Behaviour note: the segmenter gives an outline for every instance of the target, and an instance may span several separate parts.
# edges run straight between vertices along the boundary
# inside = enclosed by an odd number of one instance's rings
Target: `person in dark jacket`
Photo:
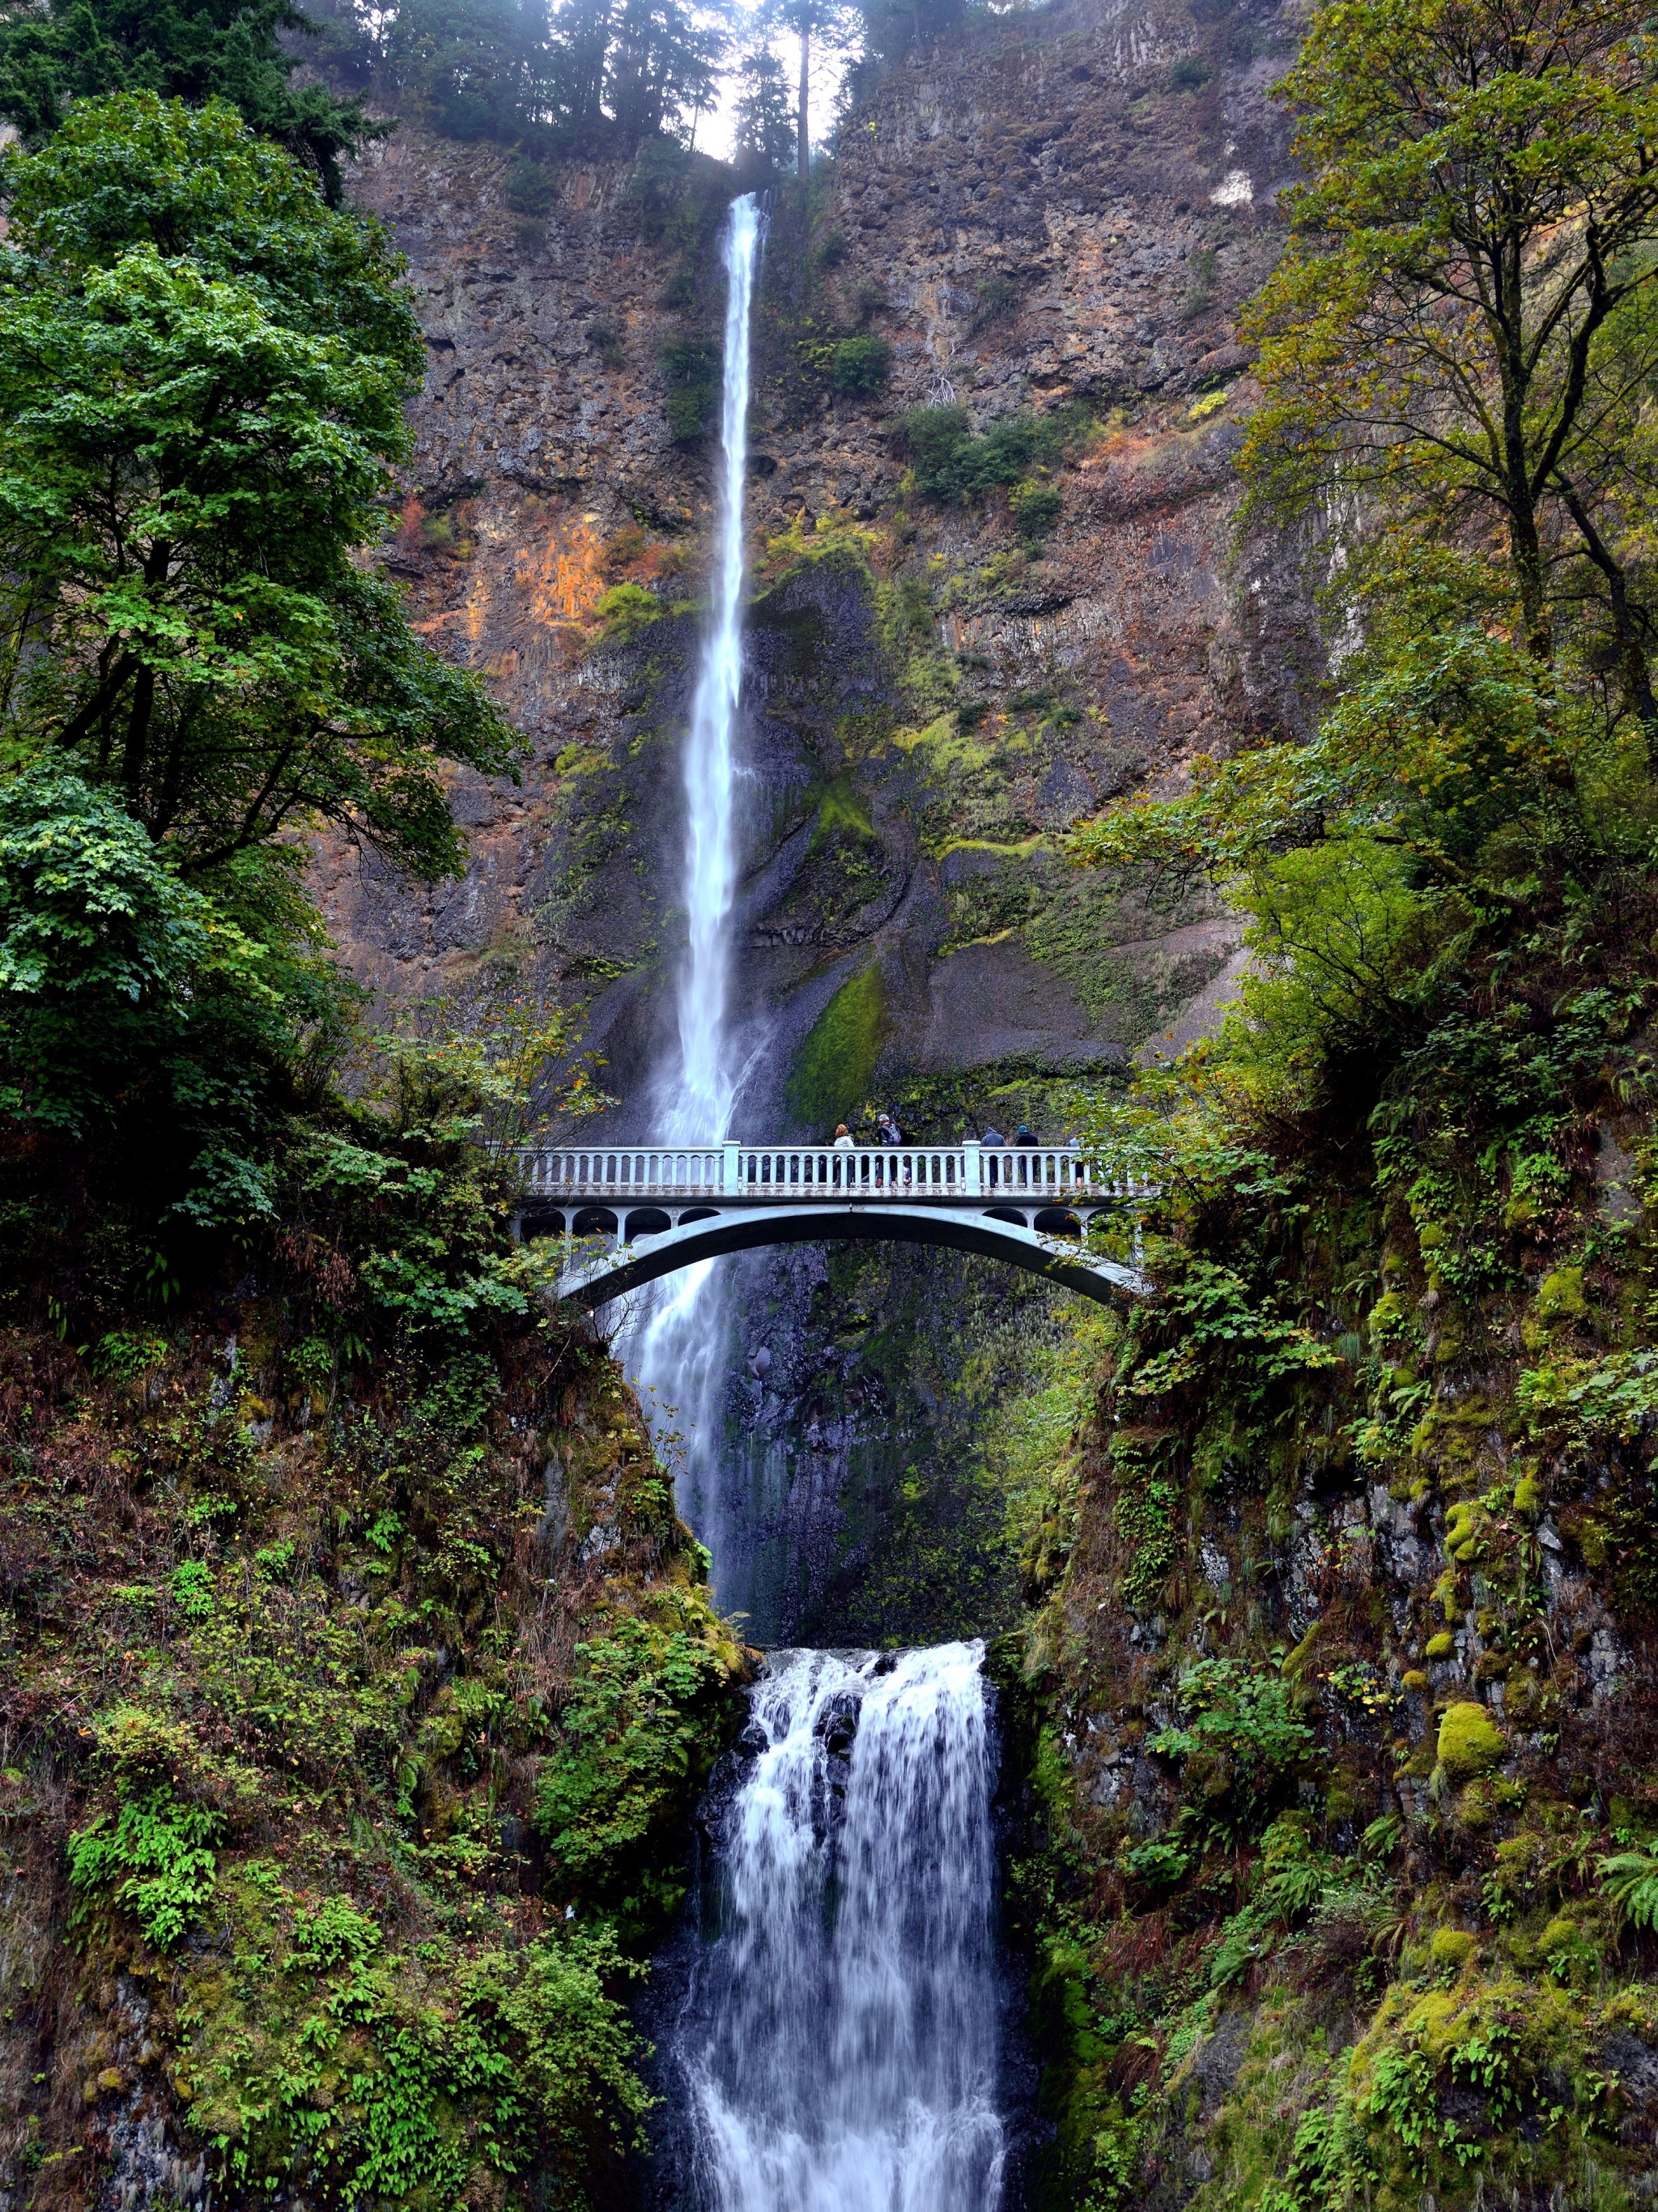
[[[993,1126],[986,1127],[981,1139],[981,1152],[1006,1148],[1006,1139]],[[987,1164],[987,1179],[991,1188],[996,1188],[1000,1178],[998,1164],[993,1159]]]

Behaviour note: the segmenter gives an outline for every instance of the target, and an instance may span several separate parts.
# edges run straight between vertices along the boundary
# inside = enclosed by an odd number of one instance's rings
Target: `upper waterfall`
[[[663,1070],[659,1087],[670,1140],[714,1143],[726,1137],[737,1087],[728,1030],[730,921],[737,876],[736,729],[742,678],[742,621],[744,571],[744,514],[752,294],[763,233],[762,214],[756,197],[747,194],[732,203],[722,233],[722,257],[728,283],[724,333],[720,456],[711,611],[702,644],[683,769],[686,808],[684,890],[688,935],[677,992],[678,1066]]]
[[[721,429],[710,612],[702,637],[692,710],[681,761],[686,814],[683,890],[688,937],[678,974],[677,1046],[656,1072],[657,1124],[670,1144],[710,1144],[726,1138],[741,1079],[729,1023],[731,917],[738,874],[737,731],[742,680],[746,481],[752,299],[764,235],[763,211],[756,195],[733,201],[722,229],[721,252],[728,284],[724,332]],[[716,1459],[712,1441],[715,1376],[722,1340],[709,1260],[691,1266],[654,1297],[633,1334],[628,1363],[658,1415],[672,1412],[683,1421],[685,1455],[681,1506],[713,1554],[721,1551]]]

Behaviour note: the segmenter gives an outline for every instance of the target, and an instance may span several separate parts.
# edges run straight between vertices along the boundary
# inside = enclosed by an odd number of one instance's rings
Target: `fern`
[[[212,1897],[216,1868],[215,1847],[222,1838],[223,1821],[213,1809],[179,1801],[164,1785],[122,1802],[112,1827],[102,1814],[69,1838],[70,1881],[82,1906],[104,1900],[132,1911],[146,1937],[157,1949],[167,1950],[178,1942]]]
[[[1638,1928],[1650,1930],[1658,1927],[1658,1856],[1645,1850],[1628,1850],[1600,1860],[1598,1875],[1605,1893],[1621,1915]]]

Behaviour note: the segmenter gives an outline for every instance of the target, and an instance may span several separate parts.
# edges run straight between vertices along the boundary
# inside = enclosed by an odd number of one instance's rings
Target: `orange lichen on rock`
[[[524,548],[517,556],[517,582],[527,593],[530,614],[546,627],[592,620],[598,600],[605,588],[603,573],[604,546],[596,532],[584,520],[553,528],[544,546]]]

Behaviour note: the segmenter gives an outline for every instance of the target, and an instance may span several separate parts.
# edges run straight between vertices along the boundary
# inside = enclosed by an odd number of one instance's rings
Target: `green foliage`
[[[1009,495],[1009,509],[1017,533],[1032,550],[1039,548],[1060,521],[1064,502],[1058,487],[1045,480],[1045,473],[1017,483]]]
[[[461,856],[438,769],[445,757],[500,773],[518,746],[477,683],[434,654],[409,628],[398,595],[354,558],[378,533],[392,464],[407,450],[401,405],[419,374],[424,350],[397,264],[379,232],[354,215],[331,211],[292,159],[258,141],[221,104],[200,111],[135,96],[83,104],[40,153],[13,163],[0,336],[0,679],[11,759],[41,755],[107,788],[186,871],[204,872],[304,821],[330,820],[428,875],[453,871]]]
[[[227,2183],[240,2190],[272,2191],[299,2173],[324,2178],[329,2202],[393,2201],[438,2212],[454,2203],[479,2168],[507,2178],[536,2169],[550,2204],[573,2209],[586,2203],[581,2184],[595,2151],[636,2146],[637,2124],[650,2102],[632,2067],[640,2049],[623,2007],[606,1987],[635,1972],[605,1929],[569,1930],[559,1937],[457,1960],[445,1943],[434,1946],[447,1971],[434,1988],[433,1966],[388,1953],[379,1923],[337,1895],[292,1911],[291,1940],[239,2005],[202,2017],[191,2057],[197,2075],[193,2116],[215,2145]]]
[[[361,0],[334,0],[326,27],[325,50],[336,70],[371,88],[378,102],[463,142],[490,139],[542,153],[584,149],[623,157],[640,150],[684,157],[674,137],[711,104],[716,66],[729,43],[723,26],[699,16],[681,0],[614,9],[574,0],[554,11],[523,8],[514,0],[400,0],[383,9]]]
[[[629,580],[610,586],[598,600],[595,611],[603,625],[601,637],[604,643],[624,645],[631,642],[668,611],[656,594],[645,587]]]
[[[740,174],[769,181],[787,173],[795,152],[795,125],[790,88],[781,60],[768,46],[759,46],[746,53],[738,65],[733,112],[733,160]]]
[[[140,7],[124,0],[52,0],[48,7],[20,11],[0,21],[0,115],[18,127],[27,145],[38,145],[61,125],[71,104],[116,93],[148,92],[197,104],[215,98],[237,107],[251,131],[279,142],[316,168],[333,205],[343,198],[338,159],[388,128],[369,121],[358,100],[339,100],[319,82],[295,88],[289,81],[306,55],[291,43],[295,33],[315,38],[319,26],[290,0],[148,0]]]
[[[721,388],[722,349],[716,341],[686,338],[672,341],[663,348],[661,358],[666,387],[665,413],[671,434],[676,443],[689,444],[700,441],[715,426]]]
[[[70,1881],[82,1919],[91,1910],[112,1906],[131,1912],[148,1942],[161,1951],[177,1945],[213,1897],[217,1847],[223,1837],[224,1820],[210,1808],[181,1802],[169,1786],[160,1783],[124,1798],[112,1818],[100,1814],[70,1837],[68,1848]]]
[[[175,1048],[187,1055],[191,1036],[221,1041],[224,1021],[244,1023],[249,1048],[285,1034],[275,991],[264,977],[264,949],[240,930],[210,897],[186,883],[116,799],[45,763],[0,786],[0,964],[6,1080],[0,1103],[11,1116],[82,1131],[96,1102],[119,1096],[125,1079]]]
[[[1187,1717],[1181,1726],[1162,1730],[1151,1740],[1150,1749],[1181,1763],[1183,1786],[1199,1794],[1201,1818],[1225,1826],[1253,1825],[1282,1792],[1312,1747],[1313,1733],[1294,1713],[1288,1686],[1278,1676],[1254,1673],[1238,1660],[1199,1660],[1181,1676],[1180,1698]]]
[[[678,1869],[650,1863],[650,1847],[674,1813],[687,1808],[710,1762],[709,1707],[726,1674],[706,1633],[624,1613],[604,1633],[578,1646],[576,1674],[560,1717],[559,1747],[544,1762],[537,1784],[537,1820],[547,1838],[549,1859],[559,1887],[599,1896],[636,1927],[671,1913],[683,1894]]]
[[[1549,10],[1546,31],[1517,38],[1503,0],[1446,8],[1439,0],[1361,0],[1321,9],[1279,94],[1299,111],[1297,150],[1308,182],[1290,197],[1293,241],[1246,322],[1266,399],[1248,431],[1243,463],[1265,497],[1301,506],[1325,487],[1368,494],[1380,526],[1448,542],[1470,511],[1489,517],[1508,542],[1493,557],[1460,556],[1505,599],[1529,647],[1546,653],[1558,630],[1587,630],[1605,646],[1627,708],[1650,727],[1655,718],[1643,628],[1628,596],[1647,559],[1634,516],[1649,500],[1653,453],[1639,402],[1658,344],[1652,301],[1658,210],[1647,155],[1658,125],[1646,15],[1633,2]]]
[[[548,164],[521,155],[513,164],[502,187],[502,198],[514,212],[533,218],[546,216],[556,202],[557,187],[556,173]]]
[[[866,967],[840,987],[817,1020],[802,1045],[790,1073],[786,1096],[789,1113],[795,1122],[817,1130],[824,1142],[836,1123],[854,1112],[867,1097],[886,1031],[884,995],[878,963]]]
[[[1078,406],[1057,409],[1040,416],[1020,413],[975,434],[965,407],[952,404],[912,409],[901,418],[901,428],[917,483],[929,496],[945,503],[965,503],[1000,485],[1015,483],[1039,465],[1054,465],[1084,426],[1085,413]]]
[[[836,391],[847,394],[869,395],[878,392],[885,380],[890,363],[891,349],[888,340],[862,333],[841,339],[834,345],[830,366],[830,381]]]
[[[1617,1911],[1637,1928],[1649,1930],[1658,1929],[1658,1856],[1643,1849],[1611,1854],[1599,1861],[1598,1875],[1602,1890]]]

